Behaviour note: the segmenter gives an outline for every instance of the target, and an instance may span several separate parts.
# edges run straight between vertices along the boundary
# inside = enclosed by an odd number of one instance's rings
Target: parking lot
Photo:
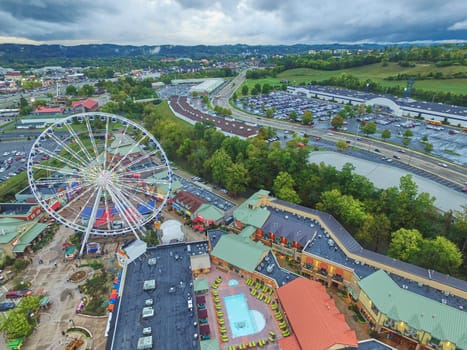
[[[301,121],[301,117],[305,111],[311,111],[315,119],[316,118],[328,118],[338,113],[343,107],[337,104],[329,102],[311,99],[301,96],[294,95],[286,92],[274,92],[268,95],[262,95],[254,97],[248,97],[237,100],[235,103],[237,107],[244,110],[249,113],[265,116],[268,109],[274,109],[275,111],[272,116],[274,119],[285,120],[289,119],[289,114],[294,111],[297,115],[297,121]]]
[[[26,169],[26,162],[28,154],[32,144],[32,141],[12,141],[8,142],[0,142],[0,180],[3,181],[17,174]]]
[[[381,140],[381,131],[388,129],[392,135],[387,141],[404,147],[404,132],[409,129],[413,134],[409,139],[408,148],[424,152],[424,142],[434,145],[431,154],[458,164],[467,165],[467,135],[454,128],[447,126],[432,126],[421,120],[416,120],[394,116],[385,111],[369,113],[346,119],[341,130],[350,133],[348,139],[356,138],[363,134],[361,124],[367,122],[374,122],[377,126],[377,132],[370,136]],[[235,102],[237,107],[253,114],[265,116],[268,109],[273,108],[275,112],[272,117],[281,120],[288,120],[291,112],[295,112],[297,116],[297,121],[300,122],[302,114],[308,110],[312,112],[314,123],[314,128],[324,130],[332,128],[331,120],[344,106],[327,101],[308,98],[303,96],[281,91],[259,96],[243,98]],[[366,92],[355,92],[359,98],[366,98]],[[333,88],[326,88],[329,93],[335,92]],[[420,102],[426,107],[424,103]]]

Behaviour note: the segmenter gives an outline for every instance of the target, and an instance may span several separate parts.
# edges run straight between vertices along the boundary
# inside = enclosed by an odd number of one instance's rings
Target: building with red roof
[[[38,106],[33,113],[42,115],[43,114],[63,114],[64,110],[64,108],[62,107],[52,107],[42,106]]]
[[[81,100],[77,101],[73,101],[71,106],[74,111],[77,112],[91,112],[96,111],[99,107],[99,105],[97,101],[88,98],[88,99]]]
[[[356,333],[348,326],[343,315],[338,310],[333,299],[327,293],[324,286],[316,281],[309,280],[305,278],[298,278],[281,287],[277,291],[281,305],[289,321],[289,324],[293,334],[291,336],[280,339],[279,343],[281,350],[307,350],[311,349],[315,350],[342,349],[350,347],[358,348]]]
[[[16,71],[7,71],[5,75],[5,79],[9,81],[18,81],[22,79],[22,74],[20,72]]]
[[[206,201],[195,195],[189,192],[185,191],[179,191],[174,197],[171,201],[172,208],[179,212],[180,214],[185,215],[191,217],[198,209],[202,204],[206,203]]]

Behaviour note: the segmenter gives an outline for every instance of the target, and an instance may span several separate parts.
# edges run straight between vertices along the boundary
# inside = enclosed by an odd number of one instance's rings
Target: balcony
[[[342,276],[338,274],[334,274],[332,277],[332,279],[339,282],[343,282],[343,278]]]
[[[417,341],[420,339],[418,339],[418,335],[416,331],[416,330],[408,330],[403,334],[406,336]]]
[[[318,271],[318,273],[324,276],[327,276],[328,275],[328,271],[326,269],[320,268]]]

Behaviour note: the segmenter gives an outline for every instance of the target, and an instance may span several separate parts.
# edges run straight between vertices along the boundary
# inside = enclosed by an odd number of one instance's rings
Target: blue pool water
[[[230,327],[233,338],[249,335],[258,332],[256,325],[249,309],[247,303],[245,295],[242,293],[240,294],[236,294],[229,296],[224,296],[224,301],[226,309]]]

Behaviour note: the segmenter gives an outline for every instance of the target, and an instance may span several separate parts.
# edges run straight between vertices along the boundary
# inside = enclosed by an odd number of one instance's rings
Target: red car
[[[28,295],[30,295],[33,293],[29,290],[28,289],[24,290],[11,290],[7,292],[6,297],[7,299],[11,299],[20,298],[24,297]]]

